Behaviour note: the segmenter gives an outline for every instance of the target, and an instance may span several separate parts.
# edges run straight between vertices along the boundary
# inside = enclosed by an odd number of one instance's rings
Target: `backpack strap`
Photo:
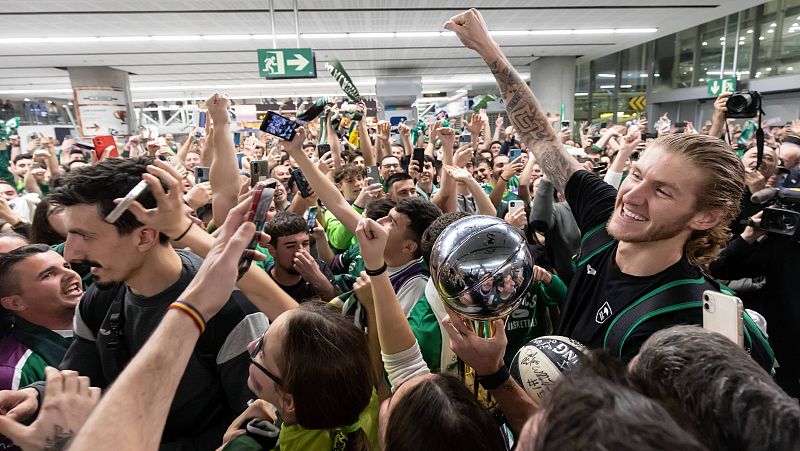
[[[702,295],[698,293],[698,289],[705,289],[707,282],[706,278],[702,276],[696,279],[680,279],[661,286],[649,292],[627,307],[611,322],[605,334],[603,346],[616,356],[621,356],[624,345],[627,339],[640,324],[658,315],[688,309],[702,307]]]
[[[601,223],[593,228],[583,235],[580,242],[579,253],[573,257],[573,262],[576,269],[586,263],[589,259],[611,246],[616,241],[610,237],[605,229],[607,223]]]

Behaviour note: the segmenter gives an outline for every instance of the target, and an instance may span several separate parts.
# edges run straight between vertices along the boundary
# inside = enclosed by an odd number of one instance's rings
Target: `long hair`
[[[289,318],[282,354],[277,361],[284,382],[281,389],[293,396],[296,408],[296,416],[299,424],[308,429],[333,429],[350,425],[357,421],[361,413],[369,404],[375,384],[366,337],[355,325],[327,304],[311,302],[302,304]],[[348,435],[346,450],[359,451],[370,449],[365,431],[360,428]]]
[[[31,228],[31,233],[30,237],[32,242],[53,245],[63,243],[66,238],[62,236],[50,225],[48,217],[49,209],[51,204],[48,199],[44,199],[37,206],[32,219]]]
[[[684,246],[684,253],[691,264],[705,266],[712,262],[731,237],[729,226],[739,213],[745,185],[744,177],[745,173],[744,167],[737,155],[729,145],[720,139],[706,135],[694,134],[671,134],[656,139],[651,146],[683,156],[690,164],[702,171],[702,184],[696,193],[695,210],[700,211],[719,210],[723,212],[723,216],[718,224],[708,230],[694,231]]]

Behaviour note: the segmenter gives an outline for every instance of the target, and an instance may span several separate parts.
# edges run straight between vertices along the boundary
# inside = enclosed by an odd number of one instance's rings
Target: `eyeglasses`
[[[261,352],[263,345],[264,336],[262,335],[257,342],[255,347],[253,351],[250,356],[250,360],[253,365],[261,371],[277,385],[282,386],[283,384],[282,380],[276,376],[256,361],[256,356]]]

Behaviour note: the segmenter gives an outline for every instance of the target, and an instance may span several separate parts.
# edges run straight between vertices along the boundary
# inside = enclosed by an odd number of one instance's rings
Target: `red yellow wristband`
[[[177,310],[182,312],[189,316],[195,323],[201,335],[203,333],[206,327],[206,322],[201,313],[192,306],[182,301],[179,300],[172,303],[168,308],[168,310]]]

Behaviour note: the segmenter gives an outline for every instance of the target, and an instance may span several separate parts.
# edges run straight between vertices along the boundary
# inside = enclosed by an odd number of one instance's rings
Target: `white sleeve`
[[[406,350],[395,354],[388,355],[382,352],[381,354],[385,370],[387,371],[392,391],[393,393],[399,383],[416,376],[429,374],[430,372],[423,358],[418,343],[416,340],[414,345]]]
[[[604,177],[604,181],[613,187],[618,190],[621,183],[623,173],[619,172],[608,171]]]

